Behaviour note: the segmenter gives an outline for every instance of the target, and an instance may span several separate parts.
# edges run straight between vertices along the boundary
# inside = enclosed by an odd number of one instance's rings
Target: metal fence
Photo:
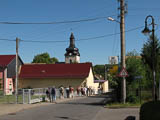
[[[45,101],[50,101],[46,94],[46,92],[48,88],[35,88],[33,89],[19,89],[18,92],[18,97],[17,97],[18,99],[16,100],[16,97],[14,93],[13,93],[10,95],[6,95],[2,92],[4,91],[0,91],[0,103],[17,103],[15,102],[22,104],[29,104]],[[70,93],[70,96],[67,96],[67,92],[65,88],[64,91],[63,97],[62,94],[61,96],[60,90],[61,89],[55,89],[56,91],[56,99],[65,99],[69,97],[76,97],[81,96],[83,95],[81,93],[77,94],[77,91],[74,91],[72,96],[71,95]]]

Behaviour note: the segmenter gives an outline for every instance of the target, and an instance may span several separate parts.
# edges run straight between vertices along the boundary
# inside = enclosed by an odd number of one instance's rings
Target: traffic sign
[[[128,73],[124,67],[123,67],[119,74],[117,75],[120,77],[128,77]]]

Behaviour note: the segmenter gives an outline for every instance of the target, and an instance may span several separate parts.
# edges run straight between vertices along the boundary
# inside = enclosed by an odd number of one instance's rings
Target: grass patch
[[[15,95],[6,95],[4,96],[0,96],[0,103],[15,103],[15,99],[16,101]],[[18,96],[18,103],[22,103],[23,98],[21,97],[23,96]]]
[[[111,108],[129,108],[129,107],[133,108],[140,107],[142,105],[139,103],[124,103],[126,104],[120,103],[109,103],[111,104],[106,104],[106,106],[104,107]]]

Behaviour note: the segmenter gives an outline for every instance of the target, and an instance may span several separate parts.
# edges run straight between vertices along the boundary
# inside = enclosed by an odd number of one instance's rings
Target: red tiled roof
[[[90,63],[79,63],[75,64],[30,64],[22,65],[21,70],[19,77],[20,78],[83,78],[88,77],[90,69],[92,66],[92,64]]]
[[[4,67],[8,65],[16,56],[17,55],[0,55],[0,66]]]

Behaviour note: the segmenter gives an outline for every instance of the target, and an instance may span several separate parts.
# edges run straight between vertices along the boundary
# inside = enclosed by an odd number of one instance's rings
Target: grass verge
[[[139,103],[124,103],[126,104],[120,103],[109,103],[111,104],[106,104],[105,107],[108,108],[138,108],[142,105]]]

